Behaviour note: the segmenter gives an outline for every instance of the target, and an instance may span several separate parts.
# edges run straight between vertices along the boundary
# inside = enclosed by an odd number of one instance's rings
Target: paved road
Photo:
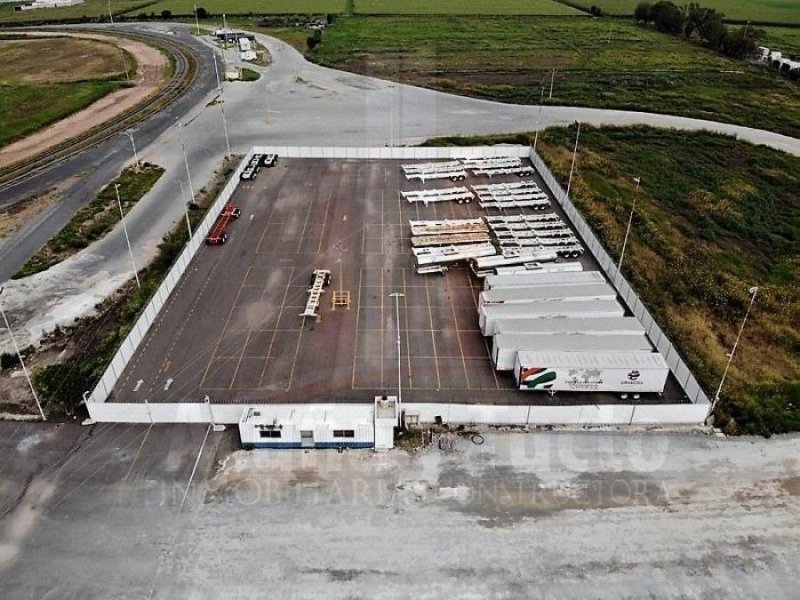
[[[329,69],[308,63],[295,49],[273,38],[258,36],[274,56],[274,65],[260,69],[264,76],[256,83],[233,82],[224,86],[225,110],[233,153],[245,153],[253,144],[350,146],[418,143],[430,137],[459,134],[468,135],[524,131],[536,128],[539,110],[534,106],[508,105],[451,95]],[[130,277],[130,264],[121,227],[99,243],[43,274],[7,285],[3,301],[24,344],[36,340],[42,332],[85,313]],[[158,185],[129,213],[128,224],[139,266],[150,260],[163,234],[182,218],[178,181],[188,182],[183,163],[178,126],[163,129],[173,116],[166,116],[160,122],[163,132],[146,147],[142,145],[142,157],[168,168]],[[206,65],[190,109],[184,114],[186,146],[194,190],[207,184],[225,151],[220,103],[210,104],[215,86],[213,71]],[[622,124],[645,123],[658,126],[707,129],[735,135],[800,155],[800,141],[771,133],[705,121],[642,113],[550,106],[542,111],[539,127],[581,121],[596,124]],[[92,189],[100,189],[113,169],[108,167],[81,188],[82,197],[59,206],[56,216],[46,216],[47,227],[35,225],[8,241],[0,254],[0,282],[7,278],[64,222],[79,203],[90,199]],[[162,24],[134,26],[159,32],[187,27]],[[119,145],[117,169],[124,163],[126,139],[120,138]],[[5,332],[0,333],[0,351],[10,346]],[[187,110],[188,102],[175,107],[169,115]]]
[[[207,434],[204,426],[99,425],[92,427],[0,423],[0,450],[4,458],[0,483],[0,579],[5,597],[20,599],[97,599],[360,598],[383,599],[663,598],[788,599],[797,597],[800,490],[800,437],[722,440],[699,435],[587,433],[489,434],[483,447],[461,444],[459,453],[445,454],[431,448],[413,456],[405,453],[266,451],[232,454],[236,444],[234,431]]]

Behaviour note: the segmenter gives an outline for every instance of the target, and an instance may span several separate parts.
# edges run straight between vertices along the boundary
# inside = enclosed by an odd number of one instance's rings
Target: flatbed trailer
[[[418,179],[423,182],[429,180],[446,178],[455,181],[461,181],[465,180],[468,174],[459,161],[450,161],[448,162],[432,163],[412,164],[402,165],[401,167],[407,180]]]
[[[500,254],[478,257],[471,261],[470,265],[474,271],[480,271],[492,268],[515,265],[533,262],[543,262],[554,261],[558,258],[556,252],[551,250],[541,251],[521,251],[517,249],[512,249]]]
[[[462,204],[471,202],[475,195],[465,187],[458,187],[454,188],[447,188],[412,191],[401,191],[400,194],[408,203],[422,202],[426,207],[429,203],[446,202],[454,202]]]
[[[463,166],[468,169],[497,168],[517,168],[522,165],[522,161],[521,157],[508,156],[504,157],[467,158],[460,161]]]
[[[231,221],[239,218],[241,212],[238,207],[231,205],[226,205],[220,213],[205,240],[206,245],[223,245],[227,240],[227,232],[228,226]]]
[[[608,300],[617,298],[617,292],[611,285],[605,282],[588,282],[586,283],[575,283],[567,285],[559,284],[504,288],[496,288],[481,291],[479,295],[479,305],[496,304],[525,304],[547,300],[566,300],[589,299]]]
[[[469,260],[476,257],[485,256],[497,253],[493,243],[486,243],[444,246],[436,247],[412,248],[412,252],[415,256],[418,267],[433,265],[439,265]]]
[[[474,219],[436,220],[408,220],[412,235],[431,235],[453,233],[488,233],[489,229],[481,217]]]
[[[535,173],[534,167],[522,165],[518,167],[489,167],[472,169],[472,174],[475,176],[485,176],[491,178],[498,175],[516,175],[520,177],[533,176]]]
[[[460,234],[447,234],[416,236],[412,236],[411,241],[412,247],[441,246],[460,244],[473,244],[492,241],[488,233],[462,233]]]
[[[602,353],[586,352],[534,352],[520,351],[517,355],[514,371],[517,384],[520,390],[531,391],[542,391],[552,393],[559,391],[574,392],[613,392],[637,398],[642,394],[651,393],[659,394],[663,392],[669,372],[668,364],[658,352],[606,352]]]

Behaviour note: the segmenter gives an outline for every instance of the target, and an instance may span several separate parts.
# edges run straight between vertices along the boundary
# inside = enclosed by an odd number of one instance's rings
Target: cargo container
[[[645,333],[645,329],[636,317],[618,317],[584,318],[576,317],[574,318],[538,318],[499,320],[496,325],[496,334],[513,333],[539,333],[543,334],[564,333],[589,333],[601,335],[641,335]]]
[[[558,391],[575,392],[610,392],[636,397],[645,393],[662,393],[669,373],[669,368],[662,356],[654,352],[603,353],[561,352],[523,352],[518,353],[515,368],[516,381],[520,390],[554,392]]]
[[[569,272],[579,272],[583,271],[583,265],[579,262],[540,263],[535,262],[519,265],[490,269],[480,272],[475,272],[475,276],[482,277],[493,275],[515,275],[521,273],[546,273]]]
[[[534,286],[510,288],[496,288],[480,292],[479,299],[479,305],[490,304],[507,304],[512,303],[525,304],[552,299],[561,299],[565,300],[582,299],[613,300],[617,297],[616,291],[607,283],[578,283],[571,285]]]
[[[504,288],[546,285],[569,285],[577,283],[604,283],[606,280],[602,273],[595,271],[561,272],[544,272],[528,271],[528,272],[505,275],[488,275],[484,280],[484,290],[499,288]]]
[[[545,352],[613,352],[652,351],[652,346],[642,331],[639,335],[602,335],[587,333],[541,334],[521,333],[500,333],[493,336],[492,351],[492,361],[497,371],[511,371],[514,367],[518,352],[524,351]]]
[[[622,306],[615,300],[548,300],[539,302],[526,304],[500,304],[479,306],[479,326],[484,336],[491,336],[497,334],[496,325],[499,320],[522,319],[527,319],[539,317],[553,318],[576,317],[588,318],[603,317],[623,317],[625,312]]]

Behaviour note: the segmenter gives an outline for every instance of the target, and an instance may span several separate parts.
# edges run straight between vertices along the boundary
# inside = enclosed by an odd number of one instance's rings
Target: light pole
[[[22,368],[43,421],[47,420],[36,392],[28,371],[26,367],[16,340],[11,329],[5,313],[1,304],[0,306],[0,314],[11,339],[19,361]],[[0,294],[2,294],[4,288],[0,285]]]
[[[195,197],[191,177],[185,145],[185,138],[184,134],[185,124],[179,123],[181,135],[181,143],[184,160],[191,197],[192,202]]]
[[[555,68],[553,68],[551,78],[549,94],[549,99],[552,99],[553,90],[554,84]]]
[[[122,206],[119,191],[120,184],[115,184],[114,186],[121,216],[122,225],[132,265],[133,271],[138,288],[141,289],[141,286],[135,261],[126,225],[125,217]]]
[[[188,204],[185,198],[185,189],[182,181],[179,180],[180,187],[181,191],[181,198],[184,206],[184,210],[186,221],[189,239],[193,238],[192,237],[192,232],[190,220],[188,210]]]
[[[581,125],[578,121],[577,127],[577,131],[575,143],[570,171],[569,176],[568,185],[566,193],[568,197],[570,193],[574,169],[576,161],[577,151],[579,140]]]
[[[398,292],[394,292],[388,295],[395,299],[397,337],[396,341],[397,345],[397,358],[398,380],[398,400],[397,402],[398,410],[397,409],[398,419],[401,419],[402,411],[402,393],[401,370],[401,338],[399,312],[399,298],[406,296],[402,293]]]
[[[617,274],[621,276],[621,271],[630,231],[638,197],[638,193],[641,179],[638,177],[633,180],[636,182],[635,194],[625,234],[622,248],[618,265]]]
[[[196,31],[198,36],[200,36],[199,18],[196,3],[194,6],[194,14],[196,22]]]
[[[538,136],[541,119],[543,99],[545,89],[543,85],[541,88],[540,99],[538,110],[534,143],[533,147],[534,153],[536,152],[538,140]]]
[[[108,0],[108,11],[110,19],[110,23],[112,27],[114,26],[113,13],[112,15],[111,4],[111,0]]]
[[[730,367],[733,359],[746,323],[756,298],[759,288],[755,286],[748,289],[751,295],[750,302],[739,329],[738,333],[731,351],[728,355],[728,360],[720,382],[710,406],[706,419],[707,424],[712,415],[714,410],[720,399],[720,395]]]
[[[135,143],[132,129],[128,129],[124,131],[123,130],[123,134],[127,136],[130,140],[132,145],[134,155],[135,163],[136,168],[139,168],[140,164],[139,162],[138,155]]]

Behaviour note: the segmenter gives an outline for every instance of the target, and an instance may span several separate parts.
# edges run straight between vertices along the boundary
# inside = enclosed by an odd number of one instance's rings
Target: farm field
[[[730,431],[766,434],[800,430],[800,361],[796,360],[800,336],[800,290],[795,283],[800,279],[800,198],[795,191],[800,183],[800,158],[716,134],[701,132],[684,132],[641,127],[582,128],[571,196],[612,257],[618,260],[634,198],[637,202],[623,265],[625,275],[691,367],[710,397],[715,392],[750,298],[750,286],[760,286],[757,298],[721,394],[720,423]],[[575,126],[545,129],[538,137],[537,150],[566,188],[576,133]],[[433,139],[425,143],[445,146],[503,143],[533,143],[534,133],[516,135]],[[638,196],[634,178],[642,178]]]
[[[800,23],[800,4],[795,0],[700,0],[699,4],[704,7],[713,8],[725,14],[726,18],[731,20],[774,23]],[[571,4],[581,6],[588,10],[593,5],[598,7],[606,13],[614,15],[632,15],[639,0],[571,0]],[[681,5],[688,3],[676,0],[675,4]]]
[[[581,15],[586,13],[567,5],[553,0],[489,0],[482,2],[470,2],[463,0],[409,0],[402,2],[394,0],[354,0],[354,13],[359,14],[464,14],[507,15]]]
[[[115,46],[95,41],[53,37],[33,40],[0,39],[0,64],[4,64],[0,79],[0,147],[79,110],[124,85],[124,61],[128,61],[128,68],[133,70],[132,58],[125,55]],[[42,56],[55,56],[60,59],[42,62]]]
[[[432,16],[427,18],[401,17],[340,17],[324,34],[323,41],[311,58],[327,66],[461,94],[511,103],[538,104],[543,86],[547,88],[544,99],[550,104],[651,111],[734,123],[800,136],[800,86],[774,74],[726,58],[683,41],[626,22],[566,17],[506,17]],[[552,71],[556,69],[552,100],[547,98]]]
[[[14,12],[12,4],[0,4],[0,24],[7,24],[28,23],[33,24],[41,22],[64,21],[76,22],[84,17],[106,20],[108,16],[108,0],[85,0],[83,4],[67,7],[42,9]],[[113,0],[111,4],[113,15],[119,15],[148,5],[153,0]]]
[[[758,433],[800,430],[800,363],[796,354],[800,338],[800,291],[796,284],[800,277],[800,199],[796,192],[800,183],[800,158],[714,134],[665,131],[643,128],[582,129],[579,159],[572,187],[575,200],[612,255],[618,258],[635,191],[634,176],[643,178],[624,264],[626,275],[685,357],[710,396],[716,389],[749,300],[749,287],[760,286],[759,296],[727,379],[722,409],[746,431]],[[575,131],[563,128],[548,130],[539,139],[539,151],[563,182],[568,176]]]
[[[197,0],[162,0],[146,7],[145,12],[159,14],[165,10],[169,10],[174,15],[193,15],[194,6],[203,7],[211,14],[309,14],[319,14],[340,13],[345,11],[346,5],[346,0]]]
[[[800,54],[800,28],[788,28],[768,27],[764,28],[768,37],[760,41],[760,44],[780,51],[784,54]]]

